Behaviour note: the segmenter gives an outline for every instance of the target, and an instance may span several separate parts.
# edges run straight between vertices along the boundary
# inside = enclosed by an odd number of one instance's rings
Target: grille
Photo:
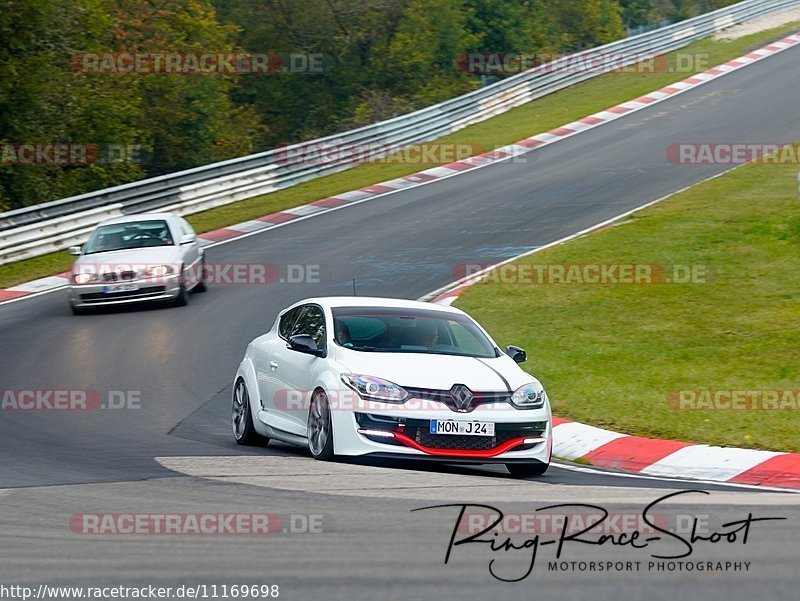
[[[143,287],[138,290],[109,293],[86,293],[80,295],[81,300],[85,302],[100,302],[110,300],[129,299],[140,298],[145,299],[150,296],[157,296],[165,292],[165,286],[151,286],[149,287]]]
[[[454,412],[463,413],[469,413],[476,407],[483,404],[498,403],[506,403],[510,402],[510,393],[506,391],[498,391],[478,392],[472,391],[473,397],[469,405],[461,409],[458,408],[451,394],[451,390],[443,390],[420,388],[412,388],[404,387],[407,392],[414,398],[423,400],[439,402],[444,404]]]
[[[102,279],[104,282],[123,281],[128,281],[136,279],[136,273],[133,271],[123,271],[118,273],[116,272],[107,272],[102,274]]]
[[[435,435],[419,427],[415,438],[418,443],[429,448],[463,450],[487,450],[492,449],[512,439],[517,438],[522,435],[519,431],[496,431],[494,436]],[[516,447],[519,449],[523,447]]]

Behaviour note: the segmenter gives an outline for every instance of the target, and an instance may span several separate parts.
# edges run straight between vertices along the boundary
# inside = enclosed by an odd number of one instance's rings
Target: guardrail
[[[186,215],[284,188],[318,177],[347,169],[379,154],[361,156],[359,161],[347,164],[321,162],[317,160],[294,160],[287,157],[315,155],[316,149],[349,147],[374,148],[400,147],[429,141],[500,114],[535,99],[604,73],[602,65],[581,70],[559,69],[559,65],[574,65],[580,57],[596,55],[620,55],[615,66],[627,66],[640,61],[645,56],[655,56],[669,52],[735,24],[782,9],[800,6],[800,0],[746,0],[739,3],[668,26],[561,58],[453,99],[404,115],[346,132],[294,145],[20,209],[0,213],[0,265],[55,251],[83,241],[96,223],[110,215],[139,213],[160,209]]]

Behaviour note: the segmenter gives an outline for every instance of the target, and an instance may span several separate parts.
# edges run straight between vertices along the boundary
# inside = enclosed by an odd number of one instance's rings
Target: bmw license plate
[[[455,435],[488,436],[494,436],[495,424],[490,422],[471,421],[459,420],[437,420],[435,419],[430,421],[430,434]]]
[[[109,293],[138,291],[140,286],[133,284],[120,284],[118,285],[109,285],[103,287],[103,292],[107,294]]]

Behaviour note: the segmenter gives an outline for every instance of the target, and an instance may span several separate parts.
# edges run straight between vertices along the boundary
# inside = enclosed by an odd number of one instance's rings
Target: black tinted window
[[[279,336],[285,339],[289,337],[292,326],[293,326],[298,314],[302,307],[298,307],[288,311],[281,317],[279,325]]]
[[[312,337],[315,341],[318,348],[322,349],[325,345],[325,319],[323,311],[320,307],[312,305],[306,305],[303,309],[292,329],[292,335],[306,334]]]
[[[497,357],[494,345],[469,317],[459,314],[435,310],[374,307],[337,307],[332,310],[335,336],[334,341],[341,346],[358,351],[373,352],[444,354],[486,358]]]

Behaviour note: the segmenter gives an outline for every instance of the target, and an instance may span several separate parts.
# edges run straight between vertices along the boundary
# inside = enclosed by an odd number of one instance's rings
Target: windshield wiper
[[[87,251],[82,254],[86,255],[101,253],[112,252],[128,250],[128,248],[123,247],[121,248],[106,249],[98,250]]]
[[[373,352],[381,352],[385,350],[378,347],[371,346],[351,345],[352,346],[340,345],[350,350],[364,351]]]
[[[493,358],[491,357],[486,357],[482,355],[477,355],[473,354],[456,352],[440,351],[430,351],[426,354],[442,355],[449,356],[465,357],[476,358]]]

